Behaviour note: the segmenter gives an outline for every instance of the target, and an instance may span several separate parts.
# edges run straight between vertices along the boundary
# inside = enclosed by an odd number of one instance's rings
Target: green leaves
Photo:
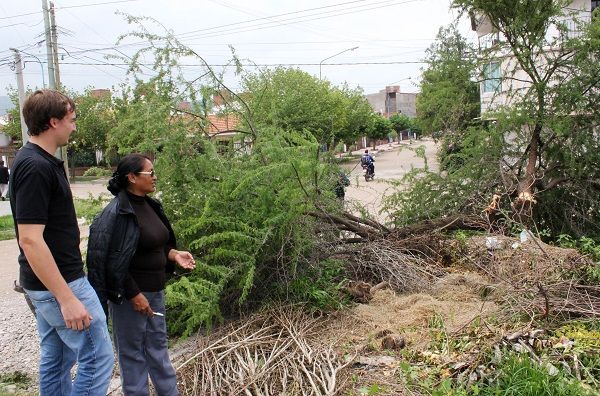
[[[166,139],[155,163],[161,195],[168,216],[172,221],[181,244],[188,247],[197,258],[197,269],[183,278],[174,280],[167,290],[174,295],[166,300],[177,317],[172,330],[189,334],[199,326],[210,326],[226,312],[230,312],[242,305],[274,296],[309,265],[313,246],[318,233],[317,224],[306,214],[316,209],[316,204],[323,208],[332,207],[335,200],[329,174],[335,174],[336,168],[319,158],[319,145],[312,135],[301,132],[286,131],[273,127],[258,128],[252,152],[248,154],[224,157],[217,155],[212,142],[198,136],[184,135]]]
[[[247,98],[251,115],[257,124],[276,127],[295,132],[308,131],[319,143],[334,146],[340,141],[349,142],[354,140],[369,127],[373,111],[359,89],[350,89],[346,86],[334,87],[327,81],[318,79],[298,69],[277,68],[273,70],[264,70],[258,73],[246,75],[243,82],[244,88],[248,93]]]
[[[479,85],[476,81],[476,49],[461,36],[455,25],[440,29],[435,42],[428,50],[428,67],[423,72],[421,92],[416,101],[418,123],[424,133],[429,135],[439,132],[444,133],[454,133],[463,131],[480,112]]]

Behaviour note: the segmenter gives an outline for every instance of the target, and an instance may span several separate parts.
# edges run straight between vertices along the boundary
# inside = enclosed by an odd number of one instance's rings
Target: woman
[[[167,273],[173,272],[174,263],[185,269],[195,269],[195,263],[191,253],[175,249],[175,236],[160,203],[146,195],[155,191],[156,177],[151,160],[139,154],[129,154],[121,160],[107,188],[115,197],[93,222],[90,228],[87,258],[88,276],[106,310],[107,304],[112,321],[114,342],[119,361],[123,393],[127,395],[149,395],[148,380],[149,375],[159,395],[178,395],[176,376],[168,356],[165,314],[164,290]]]

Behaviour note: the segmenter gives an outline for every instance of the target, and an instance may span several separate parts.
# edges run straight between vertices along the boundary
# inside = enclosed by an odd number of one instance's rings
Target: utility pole
[[[50,15],[51,31],[53,54],[54,62],[55,82],[57,90],[61,90],[60,74],[59,70],[58,49],[58,43],[57,28],[55,20],[54,4],[51,0],[50,5]],[[61,153],[57,153],[57,157],[64,161],[64,166],[67,177],[69,180],[69,172],[67,150],[67,146],[62,146],[57,150]]]
[[[22,147],[28,142],[28,132],[27,127],[24,120],[23,113],[23,106],[25,99],[25,95],[23,79],[23,72],[22,74],[23,66],[21,56],[18,50],[14,48],[10,48],[15,54],[15,64],[17,80],[19,102],[20,114],[20,118],[22,137]]]
[[[49,89],[56,89],[55,76],[54,68],[52,43],[48,7],[47,0],[42,0],[43,17],[44,21],[46,43],[47,57],[47,62],[49,81]]]
[[[56,26],[54,11],[54,5],[51,1],[49,9],[47,0],[42,0],[42,5],[44,17],[48,64],[48,71],[51,89],[59,90],[61,89],[59,69],[58,58],[57,27]],[[58,159],[62,160],[67,179],[69,179],[69,172],[67,154],[67,146],[57,148],[55,155]]]
[[[61,90],[60,75],[59,69],[58,52],[58,46],[57,27],[55,21],[54,4],[51,0],[50,4],[50,8],[49,12],[50,16],[51,32],[51,41],[53,53],[53,61],[55,77],[55,85],[57,90]]]

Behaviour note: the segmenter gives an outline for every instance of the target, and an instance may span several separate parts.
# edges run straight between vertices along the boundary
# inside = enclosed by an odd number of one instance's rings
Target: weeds
[[[6,215],[4,216],[0,216],[0,240],[8,240],[16,238],[13,219],[11,215]]]
[[[576,249],[581,253],[591,257],[592,262],[584,266],[579,267],[565,274],[566,279],[571,277],[580,278],[584,284],[591,285],[596,285],[600,284],[600,243],[591,238],[583,237],[576,240],[569,235],[561,234],[557,239],[557,243],[560,247]]]
[[[481,387],[476,395],[483,396],[572,396],[593,395],[593,391],[585,389],[578,383],[576,379],[566,374],[560,370],[553,371],[548,369],[548,365],[544,366],[532,361],[528,355],[511,353],[500,362],[497,367],[497,377],[491,384]]]
[[[95,217],[103,208],[108,200],[106,195],[102,193],[99,197],[94,197],[90,194],[88,199],[74,198],[75,210],[78,218],[84,218],[89,225]]]

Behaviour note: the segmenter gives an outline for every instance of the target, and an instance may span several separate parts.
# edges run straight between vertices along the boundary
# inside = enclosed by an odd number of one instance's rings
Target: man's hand
[[[61,310],[66,327],[73,330],[82,330],[88,328],[92,319],[85,307],[73,293],[60,273],[52,255],[43,237],[44,228],[44,224],[18,224],[19,242],[32,269],[36,275],[57,300]]]
[[[139,293],[130,300],[133,306],[134,310],[142,314],[146,315],[150,317],[154,316],[154,313],[149,304],[148,301],[145,296],[141,293]]]
[[[60,304],[61,312],[65,321],[66,327],[73,330],[78,330],[80,331],[89,328],[90,323],[93,319],[85,307],[76,297],[67,301],[66,303]]]

